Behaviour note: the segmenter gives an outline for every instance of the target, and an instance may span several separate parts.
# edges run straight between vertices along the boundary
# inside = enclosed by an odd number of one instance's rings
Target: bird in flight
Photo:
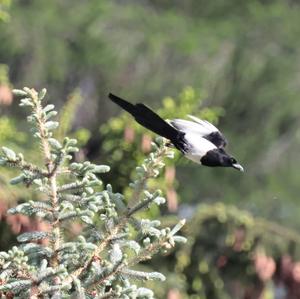
[[[145,105],[140,103],[134,104],[130,103],[119,97],[110,93],[109,97],[112,101],[131,114],[140,125],[167,139],[181,152],[189,159],[199,164],[211,167],[232,167],[240,171],[244,171],[243,167],[236,161],[236,159],[226,153],[224,149],[227,143],[226,139],[220,131],[213,125],[209,122],[190,115],[188,116],[191,120],[176,119],[169,121],[165,121],[158,115]]]

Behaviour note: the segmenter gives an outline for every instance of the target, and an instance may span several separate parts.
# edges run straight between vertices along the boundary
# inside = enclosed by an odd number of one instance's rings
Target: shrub
[[[52,119],[57,113],[52,104],[44,105],[45,89],[38,93],[33,89],[25,88],[21,90],[15,90],[14,94],[22,97],[20,105],[29,108],[31,112],[27,119],[32,128],[32,134],[39,142],[39,150],[41,161],[38,165],[28,162],[21,153],[15,153],[11,148],[3,147],[0,159],[0,165],[18,169],[19,174],[11,180],[11,184],[24,184],[28,187],[36,189],[41,195],[37,201],[33,199],[9,210],[10,214],[23,214],[41,222],[44,230],[26,232],[18,236],[19,245],[6,252],[0,252],[0,291],[2,296],[18,298],[69,298],[72,294],[72,298],[153,298],[153,291],[133,284],[133,279],[146,280],[165,280],[164,276],[158,272],[143,272],[133,267],[150,258],[160,251],[164,252],[173,247],[176,242],[185,242],[185,238],[176,235],[185,221],[180,221],[173,229],[161,228],[159,220],[141,219],[137,216],[139,211],[146,209],[151,205],[159,205],[165,202],[159,190],[150,190],[147,185],[148,180],[157,177],[164,164],[163,159],[167,157],[172,158],[173,154],[172,150],[166,146],[164,140],[159,138],[153,145],[153,150],[141,166],[136,168],[136,178],[130,185],[133,191],[131,198],[125,198],[121,193],[114,193],[111,184],[103,187],[99,175],[110,171],[107,165],[96,165],[89,162],[77,163],[73,161],[73,153],[77,151],[76,140],[66,137],[61,141],[54,138],[53,132],[60,124]],[[72,229],[77,223],[77,230]]]

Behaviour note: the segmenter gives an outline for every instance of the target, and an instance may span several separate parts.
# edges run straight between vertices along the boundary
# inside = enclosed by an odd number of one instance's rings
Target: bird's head
[[[220,166],[229,167],[235,168],[236,169],[242,172],[244,172],[244,168],[239,164],[235,158],[227,154],[224,149],[219,149],[215,152],[217,152],[217,159],[219,160]]]
[[[227,154],[223,148],[219,148],[217,149],[211,150],[206,153],[201,159],[200,161],[202,165],[213,167],[232,167],[238,170],[243,172],[244,170],[242,166],[237,162],[235,158]]]
[[[232,167],[240,171],[244,172],[244,168],[240,165],[234,157],[228,157],[225,162],[226,162],[227,166]]]

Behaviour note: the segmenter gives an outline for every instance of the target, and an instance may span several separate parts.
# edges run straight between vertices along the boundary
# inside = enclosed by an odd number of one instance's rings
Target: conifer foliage
[[[129,199],[118,193],[114,193],[111,185],[103,186],[100,178],[102,174],[109,171],[109,167],[105,165],[96,165],[89,162],[77,163],[72,161],[74,152],[78,151],[76,140],[66,137],[61,142],[54,137],[53,132],[60,124],[52,119],[57,113],[52,104],[44,104],[45,89],[39,92],[25,87],[23,90],[14,90],[14,95],[22,97],[20,105],[30,109],[30,114],[27,119],[31,126],[34,137],[38,140],[37,149],[41,155],[41,165],[35,165],[27,161],[21,153],[16,153],[11,149],[3,146],[0,158],[0,165],[17,169],[20,173],[11,180],[11,184],[24,184],[39,191],[42,199],[29,201],[10,209],[9,213],[14,214],[18,213],[32,217],[37,217],[51,228],[46,231],[26,232],[18,236],[19,245],[6,252],[0,252],[0,293],[3,298],[147,298],[153,298],[153,291],[135,284],[137,280],[165,280],[164,275],[158,272],[144,272],[133,267],[141,262],[150,259],[154,254],[166,251],[174,246],[176,242],[185,242],[185,238],[176,235],[184,224],[184,219],[173,228],[161,228],[159,220],[142,219],[137,216],[138,212],[148,208],[152,205],[159,205],[165,202],[159,190],[151,191],[147,185],[148,180],[157,177],[164,164],[163,159],[167,157],[172,158],[173,154],[172,150],[166,146],[163,139],[157,139],[152,151],[141,166],[136,168],[136,180],[131,183],[132,193]],[[80,223],[83,228],[76,236],[70,234],[69,230],[73,223]]]

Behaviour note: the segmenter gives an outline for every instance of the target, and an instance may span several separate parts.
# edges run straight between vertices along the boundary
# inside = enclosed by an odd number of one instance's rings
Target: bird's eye
[[[231,158],[231,163],[233,164],[237,163],[236,159],[232,157]]]

